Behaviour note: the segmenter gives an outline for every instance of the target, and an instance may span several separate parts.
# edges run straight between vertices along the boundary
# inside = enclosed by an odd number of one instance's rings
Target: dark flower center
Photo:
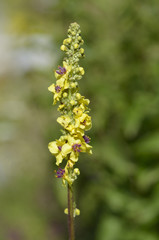
[[[75,152],[81,152],[81,148],[80,150],[81,144],[74,144],[72,147]]]
[[[58,94],[60,92],[61,88],[60,86],[56,85],[55,88],[55,90]]]
[[[56,70],[56,74],[57,73],[60,75],[62,75],[66,73],[66,69],[64,67],[58,66],[58,70]]]
[[[84,135],[83,137],[86,143],[89,143],[90,142],[90,138],[88,136]]]
[[[58,146],[58,148],[61,152],[62,147],[63,146]]]
[[[86,125],[86,121],[85,119],[82,123],[82,125]]]
[[[56,173],[56,177],[58,178],[62,178],[65,172],[65,170],[60,168],[59,168],[57,172]]]

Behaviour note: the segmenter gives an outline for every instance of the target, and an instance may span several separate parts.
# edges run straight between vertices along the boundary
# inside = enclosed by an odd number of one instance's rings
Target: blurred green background
[[[85,74],[80,83],[81,93],[91,100],[91,113],[94,126],[88,134],[92,138],[93,155],[89,156],[85,154],[81,155],[80,160],[77,165],[80,169],[81,174],[76,183],[76,202],[81,211],[81,215],[76,220],[76,239],[89,240],[159,240],[159,234],[159,103],[159,0],[132,0],[32,0],[2,0],[0,4],[0,128],[0,240],[68,240],[67,227],[67,216],[62,213],[67,204],[66,199],[66,189],[62,187],[61,182],[54,177],[55,161],[47,149],[48,142],[60,136],[60,127],[56,121],[58,114],[56,108],[52,106],[52,94],[48,92],[47,88],[55,79],[52,73],[62,61],[64,55],[59,48],[67,33],[67,28],[71,22],[78,22],[81,26],[86,58],[79,63],[85,68]]]

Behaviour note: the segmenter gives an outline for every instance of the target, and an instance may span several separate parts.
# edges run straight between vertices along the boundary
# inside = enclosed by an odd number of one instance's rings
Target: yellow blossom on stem
[[[77,23],[71,23],[68,31],[68,35],[61,46],[61,50],[65,52],[66,56],[62,64],[57,67],[55,71],[55,75],[56,81],[49,86],[48,90],[53,93],[53,104],[59,103],[58,110],[60,112],[60,116],[57,118],[57,122],[63,127],[62,136],[57,140],[50,142],[48,146],[50,152],[54,155],[56,160],[56,165],[60,167],[56,172],[56,177],[62,179],[63,185],[68,185],[68,209],[65,209],[65,213],[69,215],[70,222],[74,220],[72,218],[80,214],[80,210],[76,208],[75,203],[71,202],[72,190],[72,186],[74,182],[80,174],[80,170],[76,166],[77,163],[81,154],[81,153],[85,153],[92,154],[92,147],[90,144],[90,137],[85,134],[85,131],[88,131],[92,126],[91,117],[89,114],[90,110],[88,106],[90,101],[83,96],[79,92],[79,81],[83,76],[85,72],[83,67],[79,66],[79,60],[84,57],[84,50],[82,46],[84,42],[81,36],[81,32],[80,27]]]

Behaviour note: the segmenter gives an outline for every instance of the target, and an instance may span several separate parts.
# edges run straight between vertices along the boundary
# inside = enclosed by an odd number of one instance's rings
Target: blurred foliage
[[[85,42],[86,57],[81,64],[85,69],[86,74],[80,83],[82,94],[91,99],[93,127],[89,134],[91,138],[95,153],[91,156],[81,156],[81,160],[78,164],[81,174],[76,186],[76,199],[82,215],[76,219],[76,231],[77,239],[92,240],[159,240],[159,166],[158,162],[159,152],[159,35],[158,27],[159,17],[159,5],[157,0],[146,1],[128,0],[91,0],[61,0],[31,1],[9,0],[1,3],[3,8],[2,15],[3,31],[12,37],[17,37],[12,40],[13,49],[27,49],[20,54],[27,54],[30,48],[32,52],[38,49],[35,39],[23,41],[23,37],[36,36],[40,40],[42,35],[50,38],[49,43],[38,48],[44,52],[50,53],[53,57],[45,67],[34,68],[30,66],[23,69],[15,65],[14,70],[10,68],[17,58],[7,65],[7,71],[1,75],[0,84],[2,91],[0,98],[1,112],[0,122],[1,136],[1,143],[0,152],[2,157],[0,175],[0,206],[1,210],[0,221],[0,240],[28,240],[67,239],[67,231],[66,216],[62,213],[66,205],[66,192],[57,179],[53,178],[53,171],[56,167],[47,149],[47,143],[59,136],[59,127],[56,121],[57,114],[56,107],[52,107],[52,98],[47,89],[53,79],[52,71],[61,61],[63,56],[59,49],[61,43],[66,36],[66,31],[70,23],[76,21],[80,24]],[[39,51],[34,53],[40,60],[43,56]]]

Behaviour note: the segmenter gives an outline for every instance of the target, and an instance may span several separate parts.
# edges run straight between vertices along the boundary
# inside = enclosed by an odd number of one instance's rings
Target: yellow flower
[[[79,103],[84,105],[88,105],[90,102],[90,100],[89,99],[85,99],[84,96],[81,96],[80,100],[79,98]]]
[[[76,133],[76,129],[74,125],[75,124],[69,124],[65,129],[69,131],[71,135]]]
[[[55,155],[56,159],[56,164],[58,167],[61,162],[62,164],[62,160],[70,153],[72,149],[70,145],[67,142],[67,138],[66,136],[62,136],[60,139],[49,143],[48,147],[50,152],[54,155]]]
[[[84,113],[80,116],[81,117],[75,118],[75,128],[79,128],[86,131],[90,129],[92,126],[91,118],[88,114]]]
[[[72,69],[72,66],[66,63],[66,61],[63,61],[63,67],[59,66],[58,65],[58,70],[55,71],[55,77],[58,79],[67,79],[68,80],[69,75]]]
[[[90,146],[90,145],[86,143],[85,139],[80,135],[76,135],[74,136],[68,135],[68,139],[67,137],[68,143],[71,147],[70,159],[72,162],[76,162],[78,161],[79,153],[82,152],[86,152],[91,154],[92,152],[91,150],[92,146]]]
[[[69,159],[73,162],[77,162],[78,160],[79,153],[81,152],[81,141],[80,139],[76,139],[72,136],[71,135],[67,135],[67,137],[68,143],[66,143],[70,146],[69,150],[71,150],[70,153]]]
[[[66,116],[62,115],[62,116],[57,118],[57,122],[62,125],[66,130],[69,125],[71,121],[70,117],[67,115]]]
[[[85,135],[81,135],[81,134],[77,132],[78,133],[74,135],[75,140],[76,139],[80,139],[81,143],[81,149],[80,147],[81,151],[81,152],[85,152],[91,154],[92,154],[92,146],[87,143],[90,143],[90,139],[91,141],[90,137],[89,137]]]
[[[73,114],[74,113],[76,117],[80,117],[83,113],[83,109],[79,107],[75,107],[73,110]]]
[[[67,163],[66,167],[69,168],[73,168],[74,164],[75,163],[70,160],[68,160]]]
[[[86,131],[90,129],[92,125],[91,118],[88,114],[84,113],[83,113],[85,109],[84,108],[82,105],[79,106],[81,107],[76,107],[73,109],[74,117],[74,121],[72,121],[70,117],[68,115],[64,115],[60,117],[58,117],[57,122],[61,124],[65,129],[69,131],[71,135],[81,134],[80,135],[80,136],[84,135],[84,131]],[[64,107],[63,103],[62,105],[59,106],[60,109]],[[83,107],[83,109],[81,108]]]
[[[58,108],[58,112],[59,111],[65,107],[65,104],[60,104]]]
[[[53,104],[56,104],[57,100],[58,102],[62,96],[64,90],[69,88],[69,84],[68,81],[63,78],[62,78],[58,80],[57,79],[56,84],[53,84],[50,86],[48,88],[49,91],[54,93],[54,100]]]
[[[82,152],[86,152],[87,153],[92,154],[92,146],[91,146],[84,141],[83,140],[81,148]],[[85,136],[84,134],[83,138]]]
[[[52,103],[56,104],[56,102],[60,100],[64,92],[64,90],[68,89],[69,87],[69,80],[68,82],[69,75],[72,69],[72,66],[67,64],[64,60],[63,62],[63,67],[59,66],[58,65],[58,70],[55,71],[55,76],[57,79],[56,84],[51,84],[53,85],[49,86],[48,90],[54,93],[54,102]],[[65,96],[67,94],[66,92]]]

